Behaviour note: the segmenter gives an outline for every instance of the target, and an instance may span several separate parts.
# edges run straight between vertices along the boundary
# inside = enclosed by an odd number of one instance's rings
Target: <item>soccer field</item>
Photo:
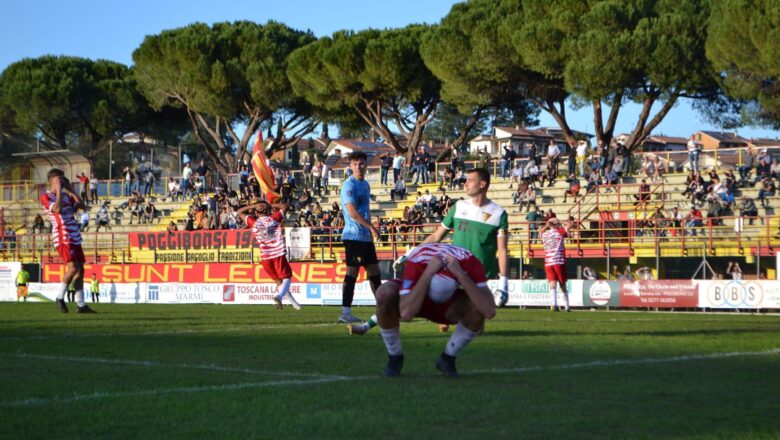
[[[387,356],[377,330],[364,337],[348,336],[343,325],[333,324],[339,310],[312,306],[299,312],[286,308],[280,312],[268,306],[174,305],[97,305],[98,315],[59,314],[54,304],[0,304],[0,408],[3,420],[0,437],[9,439],[56,438],[317,438],[395,439],[402,438],[780,438],[780,316],[584,311],[565,314],[539,310],[502,309],[481,335],[462,351],[457,361],[461,379],[444,379],[433,366],[447,339],[434,324],[420,321],[401,325],[406,363],[401,379],[385,379],[379,375]],[[370,308],[358,308],[355,315],[368,317]]]

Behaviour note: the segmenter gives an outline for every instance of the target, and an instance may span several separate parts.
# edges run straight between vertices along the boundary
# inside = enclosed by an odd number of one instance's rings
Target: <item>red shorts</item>
[[[450,299],[442,303],[435,303],[426,295],[422,305],[416,316],[427,319],[438,324],[455,324],[458,322],[452,322],[446,318],[446,312],[452,305],[466,295],[465,291],[458,288]]]
[[[548,281],[555,281],[559,282],[563,286],[565,286],[566,281],[567,283],[565,265],[559,264],[560,265],[545,266],[546,277]]]
[[[65,263],[73,262],[78,263],[85,263],[85,258],[84,253],[81,245],[64,244],[60,244],[56,249],[59,255]]]
[[[292,271],[287,259],[286,256],[282,256],[260,261],[261,265],[271,279],[277,280],[281,280],[292,277]]]

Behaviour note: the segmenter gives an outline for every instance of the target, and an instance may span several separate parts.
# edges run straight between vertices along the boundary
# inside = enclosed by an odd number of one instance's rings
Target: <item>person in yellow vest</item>
[[[98,281],[95,273],[93,273],[90,285],[90,290],[92,298],[93,303],[99,303],[99,283]]]
[[[30,276],[28,272],[22,267],[16,278],[17,294],[17,301],[18,303],[20,298],[24,298],[24,302],[28,301],[27,300],[28,294],[28,290],[27,283],[29,282]]]

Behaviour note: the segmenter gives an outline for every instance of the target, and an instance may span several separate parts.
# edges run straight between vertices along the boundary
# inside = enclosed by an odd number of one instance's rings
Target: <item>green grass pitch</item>
[[[473,438],[780,438],[780,316],[774,315],[578,311],[566,314],[540,310],[504,309],[458,357],[459,380],[444,379],[433,367],[448,338],[432,323],[418,321],[401,325],[406,364],[401,379],[379,377],[387,356],[377,330],[363,337],[347,335],[344,326],[334,324],[337,308],[308,307],[299,312],[286,308],[280,312],[269,306],[171,305],[96,305],[97,315],[59,314],[54,304],[0,304],[0,439],[100,438],[308,438],[402,439]],[[372,309],[356,308],[355,315],[367,317]]]

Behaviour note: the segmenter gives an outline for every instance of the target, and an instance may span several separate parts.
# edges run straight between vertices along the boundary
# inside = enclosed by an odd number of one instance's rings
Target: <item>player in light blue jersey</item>
[[[352,315],[351,309],[356,281],[361,267],[364,267],[373,292],[380,286],[381,280],[373,237],[379,238],[379,232],[370,222],[370,185],[364,180],[366,169],[367,158],[364,152],[355,151],[348,156],[350,170],[353,174],[343,183],[340,199],[345,222],[342,238],[345,250],[347,270],[344,278],[342,294],[342,309],[338,322],[349,323],[362,321]],[[372,316],[367,323],[372,327],[376,325],[376,317]]]

